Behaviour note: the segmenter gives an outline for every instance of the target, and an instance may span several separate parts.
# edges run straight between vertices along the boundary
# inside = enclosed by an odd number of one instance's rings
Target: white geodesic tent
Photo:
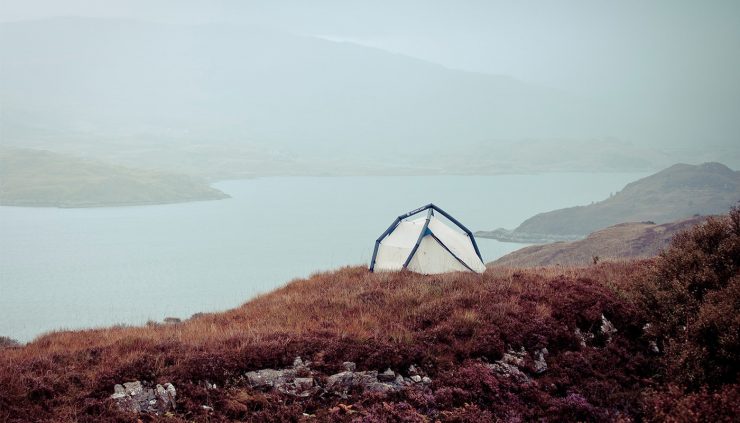
[[[435,274],[458,271],[470,271],[482,274],[486,269],[472,233],[454,218],[433,204],[429,204],[398,217],[384,233],[377,239],[370,266],[370,271],[398,271],[404,269],[423,274]],[[446,218],[456,229],[449,226],[435,215],[435,211]],[[411,220],[408,218],[426,211],[426,216]]]

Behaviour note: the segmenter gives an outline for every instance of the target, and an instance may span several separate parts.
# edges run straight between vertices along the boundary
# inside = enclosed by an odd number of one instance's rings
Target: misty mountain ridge
[[[227,25],[169,25],[117,19],[63,18],[0,24],[0,43],[3,65],[0,70],[3,144],[39,148],[146,166],[216,178],[269,174],[276,168],[260,161],[274,161],[275,151],[292,163],[283,167],[294,172],[313,174],[343,166],[363,172],[398,173],[500,173],[506,171],[597,170],[612,163],[628,163],[627,170],[652,169],[671,163],[649,148],[625,147],[620,162],[601,140],[613,137],[631,139],[623,130],[632,119],[601,103],[508,77],[461,71],[374,48],[249,26]],[[559,150],[558,139],[572,140],[587,157],[609,151],[606,160],[573,162],[567,152],[545,156],[534,166],[511,143],[529,139]],[[232,168],[219,165],[225,160],[233,163]],[[496,159],[509,152],[512,158]]]

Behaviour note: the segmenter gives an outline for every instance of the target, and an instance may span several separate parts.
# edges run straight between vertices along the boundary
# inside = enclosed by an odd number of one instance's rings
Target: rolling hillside
[[[585,266],[593,263],[594,259],[598,260],[646,258],[654,256],[669,245],[674,235],[707,220],[702,216],[659,225],[649,222],[622,223],[591,233],[584,239],[571,242],[560,242],[526,247],[508,254],[488,264],[494,266],[521,267],[530,267],[560,265],[568,265]]]
[[[705,163],[700,165],[677,164],[652,175],[629,184],[610,198],[585,206],[572,207],[538,214],[526,220],[512,231],[504,229],[477,232],[476,236],[492,238],[514,242],[550,242],[550,240],[562,240],[582,238],[591,232],[624,222],[639,222],[650,221],[661,224],[697,215],[702,216],[725,213],[740,201],[740,172],[734,171],[719,163]]]
[[[114,166],[95,161],[81,159],[38,150],[7,148],[0,148],[0,205],[63,207],[85,207],[157,204],[220,199],[229,197],[222,192],[209,186],[206,182],[187,176]]]
[[[740,299],[740,213],[739,209],[675,240],[664,257],[655,260],[600,264],[596,266],[529,269],[489,268],[484,274],[460,273],[426,276],[405,272],[371,273],[364,267],[349,267],[298,280],[229,311],[141,326],[49,333],[21,347],[7,341],[0,352],[0,421],[151,421],[176,422],[251,421],[413,422],[524,421],[699,421],[730,422],[736,419],[740,394],[736,356],[739,349],[737,303]],[[136,402],[149,391],[152,400]]]

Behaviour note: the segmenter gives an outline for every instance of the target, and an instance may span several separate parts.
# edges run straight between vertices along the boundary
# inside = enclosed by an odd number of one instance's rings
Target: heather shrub
[[[673,385],[661,392],[654,392],[647,394],[645,400],[646,420],[653,422],[667,422],[686,423],[701,422],[728,423],[737,421],[737,416],[740,416],[740,385],[732,384],[721,387],[712,393],[705,388],[687,395],[683,395],[683,389]]]
[[[737,381],[738,372],[738,352],[740,348],[740,318],[737,312],[740,308],[740,209],[735,208],[726,216],[711,219],[675,237],[670,247],[661,254],[650,271],[642,279],[639,286],[641,301],[650,321],[648,336],[653,336],[665,354],[663,376],[667,379],[695,389],[703,385],[716,386]]]

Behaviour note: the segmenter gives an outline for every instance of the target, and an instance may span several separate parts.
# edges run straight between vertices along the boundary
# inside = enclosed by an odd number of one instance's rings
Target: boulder
[[[124,412],[162,414],[175,408],[176,388],[170,383],[166,383],[164,386],[159,384],[153,388],[145,386],[139,381],[133,381],[115,385],[113,394],[110,398],[115,401],[118,407]]]
[[[247,372],[245,375],[250,386],[257,389],[267,389],[276,388],[287,383],[292,382],[296,375],[296,371],[291,368],[280,370],[269,369],[265,369]]]

